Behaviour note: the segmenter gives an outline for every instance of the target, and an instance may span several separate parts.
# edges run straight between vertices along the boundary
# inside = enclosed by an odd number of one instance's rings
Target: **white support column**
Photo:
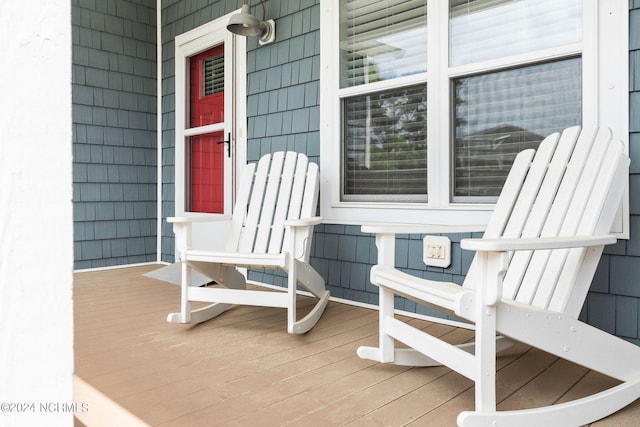
[[[156,100],[157,108],[156,126],[157,138],[157,191],[156,195],[157,201],[157,231],[157,262],[162,263],[162,221],[163,217],[162,210],[162,191],[163,187],[162,174],[163,163],[162,148],[162,81],[163,74],[162,61],[162,22],[161,18],[162,10],[162,0],[156,0],[156,40],[157,47],[156,51],[157,73],[157,102]]]
[[[72,147],[72,105],[71,92],[72,72],[71,3],[67,0],[4,1],[0,15],[0,49],[3,65],[0,69],[0,91],[4,100],[0,104],[0,404],[0,426],[73,426],[73,412],[60,410],[45,411],[53,401],[73,408],[73,306],[72,302],[73,268]],[[78,402],[78,409],[83,410],[82,402]]]

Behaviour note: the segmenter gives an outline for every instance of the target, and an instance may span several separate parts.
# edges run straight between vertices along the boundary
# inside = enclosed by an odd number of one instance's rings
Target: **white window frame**
[[[628,75],[628,5],[626,0],[583,0],[583,41],[571,45],[449,68],[448,63],[448,2],[432,0],[428,3],[428,40],[444,40],[439,46],[430,46],[428,52],[429,69],[426,73],[368,85],[364,91],[361,87],[339,88],[339,0],[321,1],[321,91],[320,95],[321,214],[326,223],[343,224],[400,223],[424,223],[458,225],[486,224],[495,205],[487,203],[454,203],[450,201],[450,90],[447,84],[428,84],[429,106],[438,105],[428,110],[428,203],[364,202],[341,202],[341,163],[342,159],[341,110],[341,98],[377,90],[386,90],[410,84],[431,81],[443,81],[460,76],[528,63],[535,54],[536,60],[550,60],[573,53],[581,53],[583,61],[583,123],[602,123],[611,127],[615,137],[623,141],[628,150],[629,114]],[[628,187],[614,231],[621,238],[629,238]],[[435,141],[448,141],[444,145]]]

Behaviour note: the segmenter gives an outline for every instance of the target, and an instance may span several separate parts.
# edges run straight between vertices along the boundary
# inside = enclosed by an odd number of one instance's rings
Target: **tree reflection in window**
[[[384,91],[344,99],[343,104],[345,115],[344,132],[345,136],[343,180],[345,200],[357,195],[397,195],[396,200],[426,200],[427,192],[427,104],[426,83],[402,88]]]

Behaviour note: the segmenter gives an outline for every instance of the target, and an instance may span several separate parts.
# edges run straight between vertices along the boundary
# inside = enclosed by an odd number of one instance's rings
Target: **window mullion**
[[[598,69],[597,65],[598,61],[598,21],[597,2],[587,1],[583,1],[583,28],[593,28],[593,31],[583,31],[583,40],[584,48],[582,52],[583,74],[583,121],[586,123],[597,123],[599,114],[598,108],[601,101],[599,96],[598,83]]]
[[[430,207],[443,207],[449,205],[450,181],[450,142],[449,119],[451,114],[450,103],[450,94],[448,72],[448,2],[430,1],[428,12],[428,40],[433,42],[429,43],[428,56],[428,168],[428,198]]]

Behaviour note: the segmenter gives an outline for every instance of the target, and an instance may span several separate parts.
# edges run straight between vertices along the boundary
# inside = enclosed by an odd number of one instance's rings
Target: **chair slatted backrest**
[[[612,140],[610,129],[604,127],[585,129],[574,127],[565,130],[562,134],[552,134],[543,140],[534,156],[531,149],[520,153],[516,159],[484,235],[485,238],[508,237],[547,237],[607,234],[611,228],[622,195],[628,162],[621,142]],[[504,279],[503,298],[577,316],[582,306],[602,251],[602,247],[555,250],[519,251],[512,256]],[[473,263],[464,285],[474,287]]]
[[[316,212],[319,184],[318,165],[309,161],[306,155],[294,152],[277,152],[262,157],[257,164],[248,164],[242,176],[242,180],[239,186],[233,215],[228,251],[238,251],[244,253],[265,253],[276,254],[288,250],[287,244],[288,234],[284,224],[285,220],[292,220],[314,216]],[[305,253],[295,254],[296,258],[308,261],[312,227],[309,227],[306,233],[301,233],[300,239]]]

